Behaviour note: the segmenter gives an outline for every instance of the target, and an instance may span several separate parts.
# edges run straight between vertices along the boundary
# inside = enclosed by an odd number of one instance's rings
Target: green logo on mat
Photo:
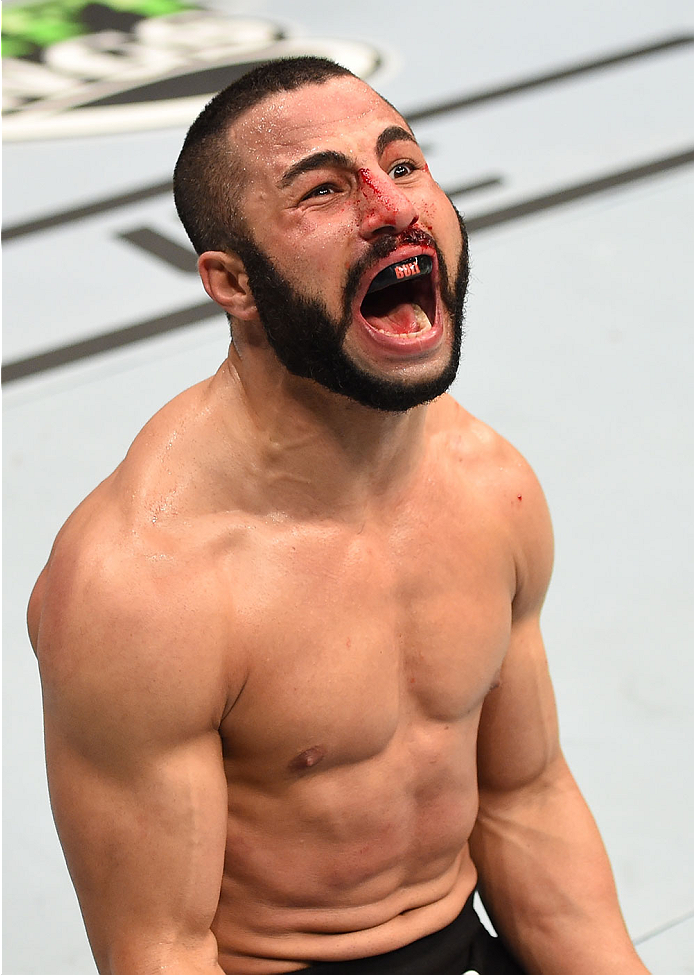
[[[93,3],[89,0],[44,0],[40,2],[6,7],[2,20],[2,57],[20,57],[37,61],[41,59],[45,50],[53,44],[98,30],[118,29],[129,29],[140,19],[162,16],[192,9],[194,5],[177,0],[114,0],[110,3]]]
[[[4,139],[11,140],[94,134],[188,124],[211,95],[260,62],[291,55],[315,54],[335,59],[363,77],[371,75],[381,62],[380,54],[370,45],[345,40],[289,37],[281,26],[269,20],[227,15],[186,0],[43,0],[4,7],[2,29]]]

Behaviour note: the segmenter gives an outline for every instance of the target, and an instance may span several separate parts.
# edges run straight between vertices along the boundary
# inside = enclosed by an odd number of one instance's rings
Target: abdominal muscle
[[[474,747],[476,720],[451,730],[458,746],[451,749],[450,728],[425,736],[427,754],[413,754],[412,742],[393,741],[383,753],[351,766],[338,765],[288,778],[283,784],[243,781],[243,771],[228,764],[230,795],[227,852],[219,907],[213,928],[218,941],[220,965],[227,975],[266,975],[299,970],[314,962],[351,960],[391,951],[441,929],[457,917],[476,884],[476,872],[466,844],[478,813]]]

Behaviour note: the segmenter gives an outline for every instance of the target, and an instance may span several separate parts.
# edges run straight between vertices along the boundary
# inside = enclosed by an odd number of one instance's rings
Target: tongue
[[[417,334],[432,327],[424,311],[415,303],[401,303],[389,309],[387,313],[381,315],[371,314],[364,316],[373,329],[389,334]]]

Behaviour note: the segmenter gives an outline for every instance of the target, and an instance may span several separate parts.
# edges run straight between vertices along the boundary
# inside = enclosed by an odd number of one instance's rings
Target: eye
[[[416,168],[413,163],[402,161],[394,165],[389,172],[390,178],[397,179],[406,176],[413,172]]]
[[[334,183],[324,183],[314,188],[303,197],[304,200],[317,197],[328,196],[338,191],[338,189]]]

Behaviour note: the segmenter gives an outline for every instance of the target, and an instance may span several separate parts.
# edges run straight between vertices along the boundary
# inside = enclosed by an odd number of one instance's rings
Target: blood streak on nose
[[[387,206],[391,209],[393,209],[392,201],[388,200],[381,187],[378,186],[369,170],[365,168],[359,168],[358,174],[362,182],[368,186],[383,205]]]

